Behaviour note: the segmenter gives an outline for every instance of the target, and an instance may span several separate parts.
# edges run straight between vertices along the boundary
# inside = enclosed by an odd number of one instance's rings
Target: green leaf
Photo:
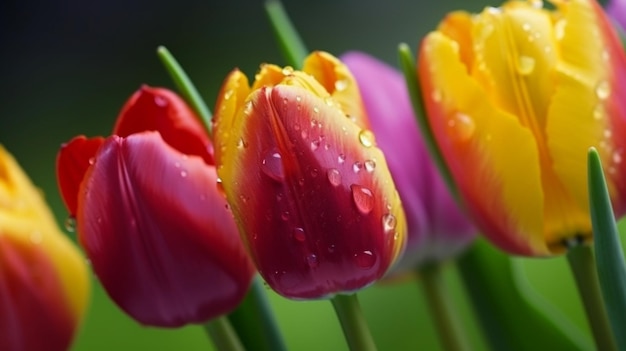
[[[481,325],[487,341],[493,350],[519,351],[540,349],[545,350],[593,350],[593,344],[562,315],[532,290],[518,262],[493,247],[480,237],[470,249],[458,259],[457,265],[471,303]]]
[[[309,51],[306,48],[302,40],[294,26],[290,20],[280,1],[276,0],[270,0],[265,3],[265,8],[280,48],[281,52],[287,63],[289,65],[296,69],[300,69]]]
[[[622,351],[626,351],[626,264],[607,188],[599,155],[595,149],[591,148],[588,154],[588,181],[591,215],[594,237],[596,267],[604,301],[618,349]]]
[[[211,122],[212,116],[211,112],[188,76],[181,66],[165,46],[159,46],[157,50],[158,55],[178,89],[200,118],[203,125],[209,136],[212,134],[212,127]]]
[[[422,137],[426,145],[430,155],[437,167],[448,188],[458,202],[459,198],[458,191],[448,168],[438,147],[433,133],[430,127],[423,101],[421,88],[413,54],[407,44],[403,43],[398,46],[399,54],[400,66],[402,70],[410,97],[415,115],[419,125]]]

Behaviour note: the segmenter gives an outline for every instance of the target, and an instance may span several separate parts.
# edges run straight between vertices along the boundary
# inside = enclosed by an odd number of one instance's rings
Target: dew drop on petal
[[[363,164],[361,162],[357,161],[353,164],[353,171],[356,173],[360,172],[363,168]]]
[[[529,56],[522,55],[518,57],[517,66],[517,70],[519,74],[523,75],[527,75],[531,74],[534,70],[535,66],[535,59]]]
[[[621,153],[617,152],[614,152],[612,156],[612,161],[616,164],[620,164],[622,161],[622,157]]]
[[[340,79],[340,80],[335,81],[335,87],[336,91],[340,92],[345,90],[348,86],[348,81],[344,79]]]
[[[373,252],[369,250],[367,250],[354,254],[354,260],[356,264],[359,268],[365,269],[369,269],[373,267],[376,261],[376,256]]]
[[[310,142],[310,147],[312,151],[314,151],[318,149],[321,143],[320,139],[315,139]]]
[[[562,40],[565,34],[565,27],[567,23],[568,22],[564,19],[559,19],[554,25],[554,34],[556,39],[558,40]]]
[[[74,232],[76,228],[76,218],[72,216],[68,216],[65,221],[64,224],[65,229],[69,232]]]
[[[223,196],[225,196],[225,190],[224,188],[222,179],[218,177],[216,181],[216,186],[219,193]]]
[[[437,103],[441,101],[442,99],[442,94],[440,90],[436,89],[431,93],[431,97],[433,101]]]
[[[180,175],[182,178],[186,178],[188,174],[186,170],[182,170],[180,171]]]
[[[168,101],[164,97],[157,95],[154,96],[154,101],[157,106],[162,107],[167,107],[168,105]]]
[[[281,214],[281,218],[283,221],[287,221],[289,218],[289,211],[283,211]]]
[[[374,136],[372,132],[368,130],[361,130],[359,133],[358,137],[361,144],[366,147],[372,147],[374,144]]]
[[[602,120],[605,115],[604,106],[601,104],[597,104],[593,111],[593,118],[596,120]]]
[[[340,153],[337,158],[337,160],[339,164],[343,164],[346,160],[346,155],[342,153]]]
[[[314,254],[309,254],[306,258],[308,265],[311,268],[316,268],[319,264],[319,262],[317,256]]]
[[[386,214],[382,216],[382,220],[384,232],[389,232],[395,230],[397,223],[395,216],[389,213]]]
[[[284,180],[284,171],[282,163],[281,155],[276,148],[272,148],[271,150],[267,151],[261,163],[261,169],[263,173],[272,179],[278,181]]]
[[[370,213],[374,206],[374,196],[372,192],[369,188],[356,184],[352,184],[351,187],[352,197],[355,204],[357,208],[361,213],[366,214]]]
[[[342,178],[339,170],[335,169],[336,168],[332,168],[327,171],[327,176],[329,181],[331,185],[335,186],[339,186],[341,184]]]
[[[370,159],[364,162],[364,167],[366,171],[370,173],[374,171],[376,167],[376,163],[374,160]]]
[[[96,157],[90,157],[88,161],[89,165],[94,165],[96,161],[95,158]]]
[[[596,96],[601,100],[605,100],[610,96],[611,92],[611,88],[609,82],[604,80],[597,84],[595,92],[596,92]]]
[[[305,234],[304,229],[299,227],[295,227],[292,232],[293,237],[296,241],[300,242],[304,242],[306,238]]]
[[[285,66],[282,70],[282,74],[286,76],[293,74],[294,70],[293,67],[289,66]]]
[[[248,144],[243,138],[240,138],[237,144],[237,148],[240,149],[247,148]]]
[[[458,112],[448,122],[448,126],[454,129],[453,133],[459,141],[465,142],[469,140],[473,135],[475,131],[475,126],[474,122],[472,118],[466,114]]]

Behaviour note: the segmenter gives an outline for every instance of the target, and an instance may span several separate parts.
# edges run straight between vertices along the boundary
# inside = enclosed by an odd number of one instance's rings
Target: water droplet
[[[442,95],[441,91],[437,89],[438,90],[434,90],[431,94],[431,97],[434,102],[440,102],[442,99]]]
[[[357,208],[361,213],[366,214],[370,213],[374,206],[374,195],[370,189],[360,185],[356,184],[352,184],[351,189],[353,200]]]
[[[252,101],[247,101],[244,108],[244,114],[248,116],[251,115],[253,107],[253,105]]]
[[[240,138],[237,144],[237,148],[240,149],[242,149],[247,148],[248,144],[243,138]]]
[[[600,100],[604,100],[608,98],[609,97],[611,92],[611,88],[609,82],[607,81],[601,81],[596,87],[596,95]]]
[[[229,90],[224,93],[224,100],[229,100],[232,96],[234,92],[232,89]]]
[[[458,139],[463,142],[467,141],[473,136],[475,129],[475,125],[473,119],[469,116],[463,113],[458,112],[452,118],[452,122],[448,122],[449,126],[455,129],[455,132]]]
[[[240,199],[244,204],[248,202],[249,198],[248,196],[242,194],[242,195],[239,196]]]
[[[327,106],[333,106],[334,104],[334,102],[332,98],[330,97],[325,97],[324,99],[324,103],[325,102]]]
[[[272,179],[279,181],[284,180],[284,171],[281,156],[277,149],[273,148],[267,152],[261,163],[261,169],[263,173]]]
[[[181,170],[180,172],[180,176],[183,178],[187,177],[188,174],[186,170]]]
[[[554,35],[557,40],[562,40],[565,34],[565,29],[567,22],[565,19],[559,19],[554,25]]]
[[[523,23],[522,28],[523,30],[527,32],[530,31],[531,27],[531,25],[530,24],[526,22],[527,23]]]
[[[360,268],[365,269],[369,269],[373,267],[376,261],[376,255],[372,252],[370,250],[367,250],[354,254],[354,258],[356,265]]]
[[[611,138],[612,134],[612,131],[609,129],[605,129],[603,133],[604,137],[607,138]]]
[[[180,168],[181,165],[180,162],[175,162],[174,164],[175,168]]]
[[[605,114],[604,107],[602,104],[597,104],[593,111],[593,118],[596,120],[602,120]]]
[[[399,232],[396,231],[394,234],[394,238],[393,236],[394,240],[398,241],[396,240],[398,240],[400,235]]]
[[[330,183],[334,186],[338,186],[341,184],[342,178],[340,172],[336,169],[332,168],[327,171],[327,176]]]
[[[531,57],[523,55],[521,55],[518,59],[517,66],[517,70],[519,74],[523,75],[527,75],[531,74],[534,70],[535,66],[535,59]]]
[[[389,232],[395,230],[397,223],[395,216],[390,213],[388,213],[382,216],[382,218],[383,228],[385,232]]]
[[[310,147],[312,151],[314,151],[318,149],[321,143],[320,139],[315,139],[310,142]]]
[[[30,235],[30,239],[31,243],[36,245],[41,243],[43,238],[43,237],[40,231],[33,231]]]
[[[368,130],[361,130],[359,133],[358,137],[361,144],[366,147],[372,147],[374,144],[374,136],[372,132]]]
[[[530,0],[530,2],[531,6],[537,9],[539,9],[543,8],[543,1],[541,0]]]
[[[157,106],[162,107],[166,107],[168,106],[168,102],[164,97],[157,95],[154,96],[154,101]]]
[[[319,108],[315,107],[314,106],[313,111],[315,114],[319,113]]]
[[[295,131],[299,131],[300,129],[300,125],[298,123],[294,123],[293,126],[293,128]]]
[[[348,86],[348,81],[344,79],[339,80],[335,81],[335,87],[336,91],[340,92],[345,90]]]
[[[299,227],[295,227],[292,232],[293,237],[296,241],[300,242],[304,242],[306,238],[305,234],[304,229]]]
[[[614,152],[612,156],[612,159],[615,164],[620,164],[622,161],[622,157],[621,153],[617,152]]]
[[[72,216],[68,216],[65,221],[64,224],[65,229],[69,232],[74,232],[76,228],[76,218]]]
[[[360,172],[363,168],[363,164],[361,162],[357,161],[353,164],[353,171],[356,173]]]
[[[303,129],[302,128],[300,135],[301,133],[301,138],[305,140],[308,138],[308,134],[307,130]]]
[[[285,66],[282,70],[282,74],[286,76],[293,74],[294,70],[293,67],[289,66]]]
[[[371,160],[366,160],[364,163],[365,170],[370,173],[374,171],[376,166],[376,162],[375,161],[370,159]]]
[[[309,173],[312,178],[314,178],[318,176],[319,172],[317,168],[312,168]]]
[[[309,254],[306,259],[307,259],[307,262],[310,268],[316,268],[319,264],[319,262],[317,256],[314,254]]]
[[[341,152],[338,156],[337,160],[339,164],[343,164],[346,160],[346,155],[342,153]]]
[[[301,102],[302,100],[303,99],[299,96],[296,96],[296,102]]]
[[[327,249],[328,253],[330,253],[331,254],[335,252],[336,246],[334,244],[330,244]]]
[[[95,161],[95,157],[90,157],[88,161],[89,165],[94,165],[96,160]]]

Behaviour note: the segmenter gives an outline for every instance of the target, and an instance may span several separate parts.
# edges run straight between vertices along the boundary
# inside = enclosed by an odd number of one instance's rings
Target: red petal
[[[166,142],[175,149],[184,154],[201,156],[209,164],[214,164],[213,157],[213,147],[206,131],[197,116],[183,100],[172,91],[162,88],[154,88],[143,85],[140,90],[134,93],[123,107],[112,133],[122,137],[145,131],[158,131]]]
[[[113,136],[106,140],[81,189],[77,222],[80,239],[92,263],[93,268],[111,298],[123,309],[141,323],[158,326],[178,326],[189,323],[201,323],[234,309],[247,292],[254,270],[240,239],[237,229],[223,197],[217,188],[216,170],[198,157],[184,155],[166,144],[158,132],[143,132],[124,138]]]
[[[75,216],[77,211],[77,197],[80,185],[88,168],[93,161],[97,151],[104,141],[104,138],[98,137],[88,139],[82,135],[74,138],[67,143],[63,144],[57,156],[56,165],[57,179],[57,183],[65,205],[71,216]]]
[[[67,350],[72,340],[75,324],[63,293],[59,278],[53,268],[53,264],[40,247],[13,240],[6,236],[0,236],[0,350],[10,350],[33,351],[39,350],[62,351]]]

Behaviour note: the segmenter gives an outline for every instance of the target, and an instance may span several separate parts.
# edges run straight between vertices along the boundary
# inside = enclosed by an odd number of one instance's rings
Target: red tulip
[[[131,97],[122,110],[112,135],[106,139],[77,137],[62,147],[56,164],[61,192],[70,213],[75,214],[79,238],[91,261],[94,271],[110,296],[124,311],[143,324],[172,327],[192,323],[201,323],[230,311],[238,305],[246,293],[254,273],[253,267],[246,253],[224,198],[218,190],[210,140],[195,115],[179,97],[164,89],[144,87]]]
[[[303,72],[265,64],[251,87],[243,74],[236,70],[225,80],[217,105],[215,137],[218,172],[228,199],[248,247],[259,271],[270,286],[278,293],[289,298],[308,299],[328,297],[338,293],[350,293],[367,286],[383,276],[398,257],[405,245],[406,224],[399,197],[381,151],[376,146],[373,134],[367,128],[367,120],[354,79],[345,66],[329,54],[316,51],[305,60]]]

